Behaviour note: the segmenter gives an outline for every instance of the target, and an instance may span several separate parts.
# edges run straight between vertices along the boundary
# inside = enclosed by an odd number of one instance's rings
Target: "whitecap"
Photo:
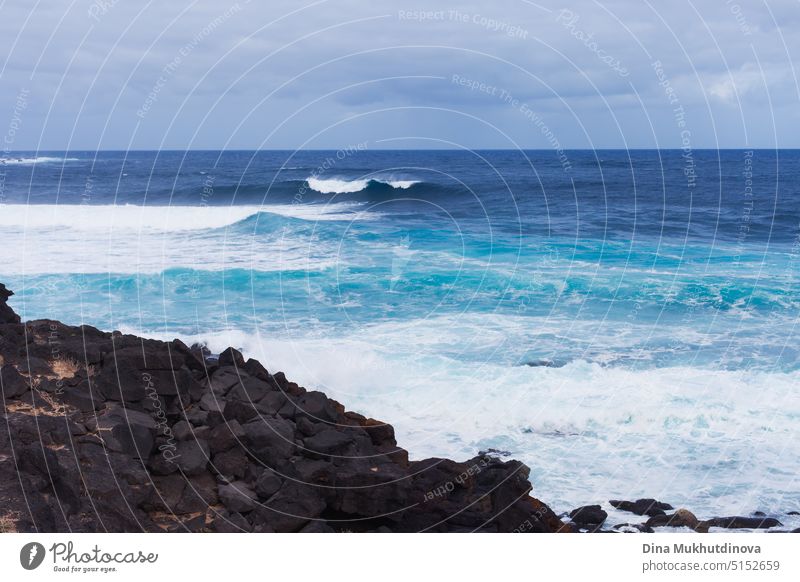
[[[340,178],[329,178],[323,179],[314,177],[310,177],[305,180],[311,189],[324,194],[334,194],[355,193],[365,190],[372,183],[384,184],[396,189],[407,189],[421,182],[414,180],[400,180],[385,178],[379,178],[348,180]]]
[[[0,164],[9,165],[30,165],[42,163],[55,163],[79,161],[79,158],[67,158],[43,156],[39,156],[35,157],[4,158],[0,158]]]

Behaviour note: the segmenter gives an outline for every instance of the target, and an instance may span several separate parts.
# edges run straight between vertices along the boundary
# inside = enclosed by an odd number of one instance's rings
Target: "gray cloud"
[[[694,147],[797,147],[799,85],[792,65],[798,52],[800,15],[793,0],[687,2],[573,0],[568,3],[504,0],[492,5],[470,1],[379,1],[333,0],[320,2],[179,0],[167,3],[102,0],[67,3],[45,0],[34,6],[18,0],[1,5],[0,50],[3,65],[0,89],[0,124],[11,120],[20,90],[30,91],[14,149],[201,147],[326,147],[412,135],[446,139],[468,147],[548,147],[541,132],[534,129],[525,111],[535,111],[568,147],[677,147],[682,135],[674,120],[674,107],[683,106]]]

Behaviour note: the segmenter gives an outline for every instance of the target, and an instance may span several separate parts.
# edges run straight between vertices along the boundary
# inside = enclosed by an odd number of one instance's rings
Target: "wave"
[[[416,334],[423,341],[409,349],[406,336],[382,325],[371,326],[351,335],[338,333],[322,339],[276,330],[232,328],[182,337],[186,342],[203,341],[216,353],[231,345],[307,387],[320,389],[364,414],[392,421],[399,438],[416,458],[451,456],[466,458],[488,447],[512,451],[516,458],[536,468],[533,477],[536,490],[561,510],[577,506],[591,499],[662,497],[702,513],[782,510],[796,489],[797,445],[792,433],[800,414],[800,403],[792,397],[800,374],[745,370],[730,371],[681,366],[640,370],[602,366],[577,359],[560,367],[506,367],[487,362],[470,363],[441,356],[437,346],[442,327],[418,325]],[[149,333],[131,327],[131,332],[170,340],[177,332]]]
[[[256,217],[260,214],[268,214],[309,221],[341,221],[362,220],[374,217],[378,214],[360,210],[361,204],[344,202],[333,204],[297,204],[249,206],[149,206],[127,205],[30,205],[18,204],[4,205],[0,218],[0,228],[35,229],[39,230],[68,229],[82,231],[105,231],[177,232],[210,230],[228,227]]]
[[[388,186],[394,189],[398,189],[403,190],[408,189],[421,182],[416,180],[399,180],[379,178],[349,180],[338,178],[333,178],[323,179],[312,177],[308,177],[306,182],[311,189],[324,194],[335,194],[354,193],[363,191],[373,186]]]
[[[65,162],[80,161],[79,158],[51,157],[45,156],[38,156],[36,157],[3,158],[0,158],[0,164],[7,165],[31,165],[41,163],[60,163]]]
[[[261,208],[253,206],[221,207],[147,206],[124,205],[5,205],[0,216],[0,227],[16,227],[26,229],[71,229],[83,231],[108,231],[125,230],[148,231],[189,231],[213,229],[232,225],[258,213]]]

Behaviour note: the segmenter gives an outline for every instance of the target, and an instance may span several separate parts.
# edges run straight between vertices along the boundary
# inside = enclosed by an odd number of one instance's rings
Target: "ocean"
[[[10,303],[24,319],[49,318],[165,339],[206,342],[213,352],[233,345],[304,386],[321,390],[360,413],[390,422],[413,459],[445,455],[463,460],[490,448],[529,464],[535,494],[558,511],[617,498],[655,497],[705,516],[763,511],[769,514],[800,509],[800,337],[800,152],[755,150],[549,151],[380,151],[359,143],[337,151],[14,152],[0,163],[0,281],[16,292]]]

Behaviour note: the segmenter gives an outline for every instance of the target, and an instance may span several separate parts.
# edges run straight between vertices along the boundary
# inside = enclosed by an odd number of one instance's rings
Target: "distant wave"
[[[4,205],[0,214],[0,228],[41,229],[70,229],[84,231],[120,231],[124,230],[174,232],[211,230],[231,226],[257,216],[262,213],[309,221],[363,220],[378,215],[360,210],[361,204],[344,202],[335,204],[236,206],[151,206],[123,205],[30,205],[14,204]]]
[[[59,163],[64,162],[79,161],[79,158],[70,158],[54,157],[41,156],[37,157],[30,157],[8,158],[0,158],[0,164],[9,165],[31,165],[41,163]]]
[[[379,178],[352,180],[337,178],[324,179],[309,177],[305,181],[311,189],[324,194],[339,194],[361,192],[373,185],[380,185],[389,186],[395,189],[407,189],[421,182],[414,180],[399,180]]]

